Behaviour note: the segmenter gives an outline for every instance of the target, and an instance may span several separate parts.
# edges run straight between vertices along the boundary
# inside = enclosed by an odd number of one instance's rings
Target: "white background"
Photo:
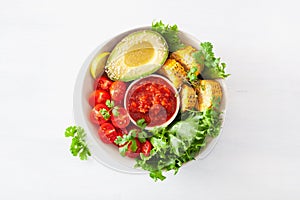
[[[296,1],[261,1],[257,0],[245,1],[234,0],[228,1],[193,1],[189,0],[173,1],[152,0],[146,1],[50,1],[45,0],[11,1],[0,0],[0,7],[0,173],[0,199],[144,199],[203,199],[208,200],[273,199],[300,199],[300,133],[299,129],[300,91],[300,62],[299,57],[300,49],[299,6]],[[228,64],[228,72],[232,74],[227,81],[229,99],[227,117],[222,135],[217,145],[209,157],[181,170],[177,176],[169,175],[164,182],[154,182],[146,175],[135,175],[123,174],[104,167],[93,160],[83,161],[71,156],[69,149],[70,140],[64,137],[64,129],[73,123],[72,110],[72,95],[76,76],[82,64],[91,51],[104,41],[121,32],[140,26],[150,25],[153,19],[162,19],[165,23],[178,24],[179,28],[194,35],[201,40],[214,42],[216,53]]]

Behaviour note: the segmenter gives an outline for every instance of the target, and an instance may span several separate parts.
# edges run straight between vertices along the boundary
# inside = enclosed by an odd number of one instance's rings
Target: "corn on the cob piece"
[[[194,108],[197,102],[197,98],[196,91],[190,86],[186,84],[183,84],[180,92],[181,102],[181,112],[183,112],[190,109]]]
[[[222,89],[220,84],[219,83],[219,82],[212,80],[203,80],[196,82],[193,84],[196,90],[198,97],[198,105],[195,107],[201,112],[211,107],[214,99],[222,98]]]
[[[192,55],[196,50],[191,46],[187,46],[183,48],[176,51],[172,53],[170,57],[174,59],[184,66],[185,70],[188,71],[193,67],[196,67],[197,69],[196,75],[199,75],[202,71],[204,69],[204,65],[202,65],[198,64]]]
[[[163,66],[157,71],[159,74],[163,75],[169,79],[174,85],[174,87],[178,89],[181,85],[186,76],[186,73],[184,69],[180,63],[176,62],[176,60],[172,59],[167,59]]]

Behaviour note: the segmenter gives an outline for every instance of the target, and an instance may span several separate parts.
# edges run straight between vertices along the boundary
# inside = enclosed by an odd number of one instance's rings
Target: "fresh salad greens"
[[[164,180],[163,170],[164,171],[174,170],[175,174],[177,173],[182,164],[195,159],[201,148],[205,146],[207,136],[215,137],[219,134],[221,125],[221,113],[217,107],[218,103],[214,103],[214,106],[202,112],[191,110],[186,112],[182,120],[176,122],[173,126],[169,127],[157,128],[151,131],[153,135],[150,140],[150,141],[153,146],[149,156],[140,155],[140,159],[137,159],[136,167],[140,167],[150,172],[150,177],[156,180]]]
[[[91,154],[88,148],[85,140],[86,134],[83,128],[79,126],[69,126],[65,131],[65,137],[72,137],[72,142],[70,146],[70,150],[73,156],[80,156],[78,157],[82,160],[87,160],[88,156],[91,156]]]
[[[220,63],[220,58],[216,58],[213,52],[213,45],[209,42],[204,42],[200,44],[200,48],[199,51],[196,52],[192,55],[199,64],[204,64],[205,67],[203,73],[202,71],[202,76],[206,78],[214,79],[219,78],[225,78],[229,76],[231,74],[226,74],[225,72],[226,64],[224,63]]]
[[[152,30],[157,32],[161,34],[165,39],[166,40],[169,47],[169,51],[172,52],[177,51],[177,50],[182,48],[185,46],[181,41],[178,35],[178,29],[177,25],[173,25],[173,26],[166,24],[165,24],[161,21],[157,21],[159,22],[153,22],[152,25]]]

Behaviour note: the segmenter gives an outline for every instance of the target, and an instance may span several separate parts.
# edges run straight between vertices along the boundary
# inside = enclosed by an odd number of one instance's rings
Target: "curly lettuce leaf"
[[[200,49],[194,53],[193,52],[193,56],[197,63],[198,63],[205,66],[204,70],[201,74],[203,78],[207,79],[225,78],[231,75],[225,72],[226,64],[220,62],[220,58],[216,58],[213,51],[213,45],[209,42],[204,42],[200,44]]]
[[[159,22],[153,22],[152,25],[152,30],[157,32],[161,34],[165,39],[166,40],[169,47],[169,51],[172,52],[177,51],[177,50],[182,48],[185,46],[181,41],[178,35],[178,29],[177,25],[173,25],[173,26],[166,24],[165,24],[161,21],[157,21]]]
[[[150,177],[156,181],[166,179],[162,172],[172,170],[173,170],[175,175],[182,165],[182,164],[194,159],[199,153],[201,148],[206,145],[206,136],[216,137],[220,133],[221,121],[220,112],[216,109],[217,102],[213,107],[203,112],[195,111],[187,111],[187,118],[177,122],[171,127],[156,128],[151,131],[153,135],[150,141],[153,146],[149,156],[145,156],[141,153],[140,159],[136,159],[136,167],[140,167],[150,172]]]

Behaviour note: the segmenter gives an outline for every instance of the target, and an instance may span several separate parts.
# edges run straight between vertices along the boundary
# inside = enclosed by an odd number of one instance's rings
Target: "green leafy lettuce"
[[[198,155],[200,150],[206,143],[207,136],[215,137],[220,133],[221,121],[220,112],[214,107],[203,112],[195,111],[187,111],[183,117],[184,119],[175,123],[170,127],[156,128],[151,131],[153,135],[150,140],[153,147],[148,157],[141,154],[139,159],[137,159],[136,167],[140,167],[150,172],[150,177],[155,180],[164,180],[163,170],[164,171],[174,170],[175,175],[177,173],[182,164],[194,159]]]
[[[178,29],[177,25],[173,25],[173,26],[166,24],[165,24],[161,21],[157,22],[153,22],[152,25],[152,30],[157,32],[161,34],[165,39],[166,40],[169,47],[169,51],[172,52],[177,51],[177,50],[182,48],[185,46],[181,41],[178,35]]]
[[[205,66],[204,70],[201,74],[204,79],[208,79],[225,78],[229,76],[231,74],[226,74],[225,70],[226,66],[226,64],[220,62],[220,58],[216,58],[213,52],[213,45],[209,42],[204,42],[200,44],[200,49],[194,53],[193,52],[193,56],[197,63],[198,63]]]

